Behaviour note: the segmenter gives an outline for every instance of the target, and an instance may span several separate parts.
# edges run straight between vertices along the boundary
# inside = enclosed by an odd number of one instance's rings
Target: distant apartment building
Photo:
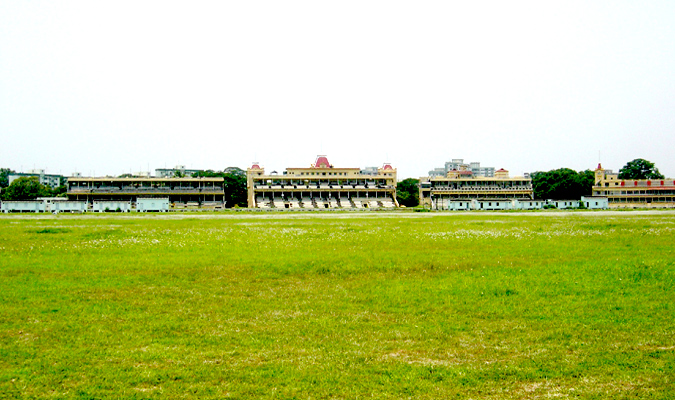
[[[362,169],[361,169],[360,173],[363,175],[365,175],[376,176],[378,173],[378,167],[366,167]]]
[[[66,184],[67,178],[62,175],[54,174],[46,174],[44,169],[34,169],[24,173],[10,173],[8,176],[8,183],[11,184],[15,180],[22,177],[38,177],[40,184],[54,188],[61,186]]]
[[[495,167],[481,167],[480,162],[475,162],[465,163],[463,159],[453,159],[450,161],[446,162],[444,167],[439,167],[429,171],[429,177],[444,177],[452,171],[458,171],[463,170],[472,172],[473,176],[478,177],[495,177]]]
[[[168,169],[164,168],[155,169],[155,176],[158,178],[188,177],[194,176],[193,174],[203,171],[199,169],[188,169],[183,165],[178,165],[173,168]]]

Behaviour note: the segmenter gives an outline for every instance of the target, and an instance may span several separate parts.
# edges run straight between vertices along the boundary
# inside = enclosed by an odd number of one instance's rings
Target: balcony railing
[[[298,185],[258,184],[254,184],[254,189],[259,190],[295,190],[293,189],[302,190],[329,190],[352,189],[394,189],[394,185],[377,185],[373,184],[365,185],[361,184],[351,185],[345,184],[341,185],[333,184],[330,185],[324,184],[319,185],[315,184],[304,185],[306,184]]]
[[[214,187],[201,188],[179,187],[160,187],[156,188],[152,187],[125,187],[121,188],[117,187],[104,187],[92,188],[74,187],[68,189],[68,193],[79,194],[94,193],[122,193],[120,194],[129,193],[127,194],[136,193],[144,193],[148,194],[153,193],[223,193],[223,188]]]
[[[451,187],[432,187],[430,191],[452,191],[469,192],[467,191],[476,192],[502,191],[533,191],[532,187]]]

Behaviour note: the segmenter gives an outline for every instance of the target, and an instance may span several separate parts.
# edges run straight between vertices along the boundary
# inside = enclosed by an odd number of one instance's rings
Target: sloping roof
[[[313,167],[316,168],[330,168],[332,167],[328,160],[326,156],[318,155],[315,163]]]
[[[393,170],[393,166],[392,168],[391,164],[385,163],[383,169],[386,170]]]

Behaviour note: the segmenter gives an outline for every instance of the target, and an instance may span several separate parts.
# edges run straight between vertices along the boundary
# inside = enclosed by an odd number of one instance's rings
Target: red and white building
[[[606,169],[599,164],[595,171],[595,183],[592,189],[592,194],[594,198],[607,198],[609,208],[675,208],[675,179],[651,179],[629,180],[619,179],[618,174]]]

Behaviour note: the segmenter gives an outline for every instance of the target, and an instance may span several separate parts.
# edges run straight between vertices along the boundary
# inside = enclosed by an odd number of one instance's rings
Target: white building
[[[131,206],[131,201],[117,200],[119,201],[111,200],[94,200],[93,203],[93,208],[92,208],[94,212],[117,212],[115,211],[124,212],[130,212],[132,207]]]
[[[136,203],[136,211],[141,212],[169,212],[169,197],[165,198],[137,198]]]
[[[36,200],[44,202],[44,211],[47,212],[57,213],[62,212],[87,212],[87,203],[84,201],[72,201],[65,197],[40,197]]]
[[[0,206],[0,210],[4,213],[17,212],[23,213],[24,212],[32,212],[36,213],[45,212],[45,202],[38,200],[22,200],[20,201],[3,201]]]

